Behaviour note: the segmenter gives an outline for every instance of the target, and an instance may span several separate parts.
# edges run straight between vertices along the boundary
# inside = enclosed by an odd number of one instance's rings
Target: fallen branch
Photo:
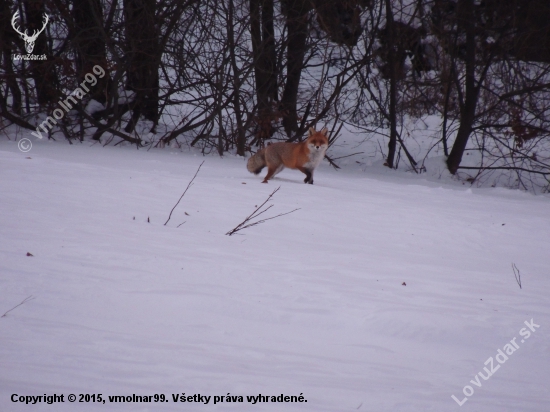
[[[272,205],[268,206],[265,210],[261,210],[263,206],[267,203],[280,188],[280,186],[273,191],[263,203],[259,206],[237,226],[228,232],[227,231],[226,235],[230,236],[243,229],[263,223],[268,220],[289,214],[295,211],[300,210],[299,208],[293,210],[289,212],[283,213],[264,219],[259,220],[254,222],[251,222],[252,219],[256,218],[274,206]]]
[[[15,114],[12,113],[5,109],[0,106],[0,117],[3,117],[15,124],[21,127],[31,130],[36,130],[37,128],[32,126],[31,124],[24,119]]]
[[[477,167],[459,166],[458,169],[473,170],[478,170],[482,171],[487,170],[505,170],[524,171],[529,173],[538,174],[546,176],[546,175],[550,175],[550,171],[546,172],[528,169],[521,167],[509,166],[487,167],[482,167],[484,166]]]
[[[97,129],[92,138],[94,140],[99,140],[99,139],[103,133],[108,132],[129,142],[136,145],[137,148],[142,147],[142,140],[139,138],[135,138],[110,127],[115,123],[115,118],[110,119],[110,121],[106,124],[104,124],[94,118],[78,105],[74,106],[74,107],[79,113],[82,117],[90,122],[92,126],[97,128]]]
[[[362,154],[365,152],[357,152],[355,153],[335,158],[330,159],[333,161],[344,158],[360,154]]]
[[[195,174],[187,186],[185,190],[175,205],[172,209],[167,220],[164,224],[165,227],[166,225],[170,219],[174,210],[180,202],[182,198],[183,198],[187,191],[192,185],[194,180],[198,174],[202,165],[203,165],[204,161],[199,165],[199,166]]]
[[[20,303],[11,309],[4,313],[1,317],[6,317],[7,314],[12,311],[16,308],[31,300],[35,299],[32,295],[26,298]]]
[[[340,169],[340,168],[334,161],[334,159],[332,159],[327,155],[325,153],[325,158],[329,161],[330,165],[334,167],[336,169]]]

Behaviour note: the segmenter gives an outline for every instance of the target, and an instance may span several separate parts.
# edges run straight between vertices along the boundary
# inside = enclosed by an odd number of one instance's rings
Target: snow
[[[119,92],[118,104],[125,104],[129,103],[133,101],[136,95],[137,94],[133,91],[129,90],[119,89],[118,94]]]
[[[0,144],[0,317],[0,363],[0,411],[455,411],[546,411],[550,402],[550,310],[549,197],[499,188],[476,189],[451,180],[412,176],[377,167],[366,168],[349,157],[338,172],[324,162],[315,173],[315,185],[304,185],[302,173],[286,169],[267,185],[246,171],[245,160],[231,155],[220,158],[172,148],[143,150],[133,148],[33,140],[31,152],[19,152],[17,142],[1,139]],[[137,395],[165,394],[168,403],[68,403],[68,394]],[[280,186],[265,217],[301,208],[297,211],[229,236],[224,234],[238,224]],[[520,346],[480,388],[470,382],[513,337]],[[172,394],[217,396],[242,395],[244,403],[173,403]],[[12,394],[35,395],[65,395],[65,403],[27,405],[10,401]],[[304,395],[306,403],[247,403],[246,395]],[[168,215],[203,160],[205,164],[166,226]],[[539,327],[520,344],[520,331],[531,318]],[[462,400],[466,384],[475,390],[461,408],[450,396]],[[514,278],[512,263],[520,270],[522,290]]]
[[[101,103],[91,98],[86,106],[85,111],[90,115],[102,110],[105,110],[105,106]]]

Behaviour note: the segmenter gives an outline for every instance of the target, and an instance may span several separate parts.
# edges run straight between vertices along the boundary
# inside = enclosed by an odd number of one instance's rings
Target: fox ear
[[[310,127],[309,130],[309,136],[311,136],[316,133],[316,130],[312,127]]]
[[[321,133],[325,135],[326,136],[327,136],[328,130],[325,126],[321,131]]]

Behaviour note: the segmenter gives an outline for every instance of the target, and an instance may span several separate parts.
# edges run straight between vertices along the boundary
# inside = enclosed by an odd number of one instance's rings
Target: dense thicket
[[[379,134],[388,138],[383,152],[387,167],[398,168],[402,154],[413,171],[424,171],[423,162],[406,148],[411,139],[406,128],[420,119],[439,119],[432,148],[445,154],[451,174],[469,168],[472,180],[492,170],[510,170],[510,185],[547,189],[550,177],[550,3],[546,0],[281,0],[73,0],[0,0],[0,114],[4,126],[14,123],[56,139],[59,135],[73,141],[88,135],[105,143],[123,140],[139,145],[188,144],[221,154],[230,150],[242,155],[271,139],[300,140],[307,129],[319,122],[330,125],[333,142],[345,123],[367,135]],[[33,54],[46,56],[47,60],[19,60],[16,55],[28,55],[22,33],[28,36],[45,27],[35,40]],[[88,88],[64,114],[57,110],[82,83]],[[470,150],[476,163],[464,165],[463,156]],[[93,73],[97,81],[85,83]],[[99,65],[105,76],[94,72]]]

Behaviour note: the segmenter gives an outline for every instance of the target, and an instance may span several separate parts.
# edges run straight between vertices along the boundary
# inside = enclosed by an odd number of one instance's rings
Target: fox
[[[313,184],[313,173],[324,157],[329,144],[327,133],[328,131],[326,127],[320,131],[316,131],[312,126],[308,133],[308,137],[305,141],[298,143],[292,143],[282,142],[271,144],[259,151],[248,160],[247,167],[248,171],[257,175],[267,166],[267,173],[262,183],[266,183],[286,167],[292,169],[297,169],[306,175],[304,183],[309,184]]]

